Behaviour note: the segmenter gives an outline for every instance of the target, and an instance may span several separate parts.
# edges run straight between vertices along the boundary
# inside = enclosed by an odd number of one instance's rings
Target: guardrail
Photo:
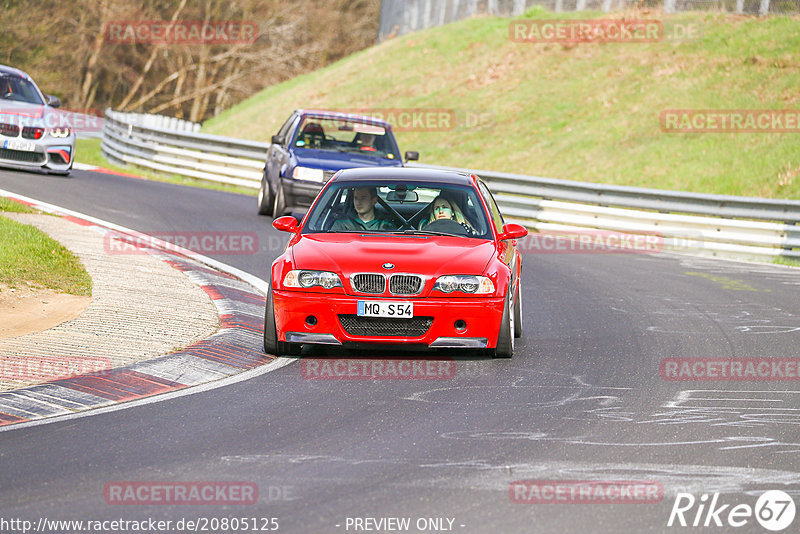
[[[129,115],[106,109],[101,146],[102,153],[111,161],[122,164],[131,164],[157,171],[233,185],[257,189],[262,178],[268,144],[186,131],[173,130],[134,122]]]
[[[489,183],[501,209],[508,220],[521,223],[534,230],[572,234],[588,230],[601,230],[632,234],[655,234],[663,236],[665,249],[746,259],[770,260],[779,256],[800,259],[800,201],[712,195],[571,181],[488,171],[414,164],[418,167],[474,172]],[[102,151],[110,160],[175,174],[257,189],[262,176],[268,144],[198,133],[173,130],[133,123],[124,115],[107,109],[103,130]]]

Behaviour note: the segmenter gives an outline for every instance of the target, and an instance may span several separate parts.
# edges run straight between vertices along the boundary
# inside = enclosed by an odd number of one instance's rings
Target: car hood
[[[381,167],[385,166],[392,167],[402,166],[401,160],[394,160],[362,156],[358,154],[342,152],[334,152],[310,149],[295,150],[294,154],[298,165],[327,170],[336,171],[342,169],[365,167]]]
[[[0,100],[0,121],[16,125],[25,126],[46,126],[48,122],[46,118],[56,112],[54,109],[48,106],[9,100]]]
[[[444,236],[396,236],[381,234],[329,233],[325,234],[303,234],[297,243],[292,246],[292,253],[296,268],[337,272],[347,277],[355,273],[372,272],[399,273],[414,273],[429,276],[439,276],[445,274],[482,274],[496,249],[492,241],[471,238]],[[382,267],[386,262],[394,264],[394,268],[388,271]]]
[[[40,105],[29,103],[11,100],[0,99],[0,114],[23,116],[34,118],[40,118],[45,114],[49,107],[45,105]]]

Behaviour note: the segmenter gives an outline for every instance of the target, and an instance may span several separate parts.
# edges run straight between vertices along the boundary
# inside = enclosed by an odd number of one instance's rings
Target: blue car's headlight
[[[339,277],[336,273],[323,271],[299,270],[292,270],[287,273],[283,282],[284,287],[297,288],[310,288],[315,286],[319,286],[325,289],[331,289],[335,287],[343,287]]]
[[[472,294],[493,294],[495,291],[495,287],[491,279],[483,276],[465,275],[446,275],[438,278],[433,288],[435,290],[441,291],[445,293],[451,293],[454,291],[459,291]]]
[[[312,181],[322,183],[324,176],[324,171],[321,169],[316,169],[299,166],[294,168],[292,176],[296,179],[303,180]]]

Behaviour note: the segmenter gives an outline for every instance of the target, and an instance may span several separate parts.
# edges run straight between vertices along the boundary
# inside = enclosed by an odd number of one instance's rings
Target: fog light
[[[454,323],[455,330],[459,331],[463,331],[466,329],[467,325],[465,321],[460,319]]]
[[[318,322],[316,317],[312,315],[311,315],[307,317],[305,321],[308,326],[315,326]]]

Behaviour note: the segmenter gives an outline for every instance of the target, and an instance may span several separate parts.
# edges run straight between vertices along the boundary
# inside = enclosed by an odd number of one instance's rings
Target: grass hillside
[[[344,109],[439,108],[454,110],[458,125],[450,131],[398,131],[401,150],[420,150],[422,163],[495,170],[569,179],[714,193],[800,199],[800,133],[663,133],[658,116],[667,109],[800,109],[800,19],[789,17],[756,18],[701,12],[672,15],[641,11],[624,13],[626,18],[657,18],[667,26],[692,24],[699,38],[643,43],[520,44],[509,39],[509,18],[476,18],[396,38],[355,54],[325,68],[269,88],[204,124],[203,132],[264,141],[274,133],[295,107]],[[601,13],[550,13],[532,9],[524,17],[534,19],[603,18]],[[479,126],[466,125],[466,121],[481,121]]]

